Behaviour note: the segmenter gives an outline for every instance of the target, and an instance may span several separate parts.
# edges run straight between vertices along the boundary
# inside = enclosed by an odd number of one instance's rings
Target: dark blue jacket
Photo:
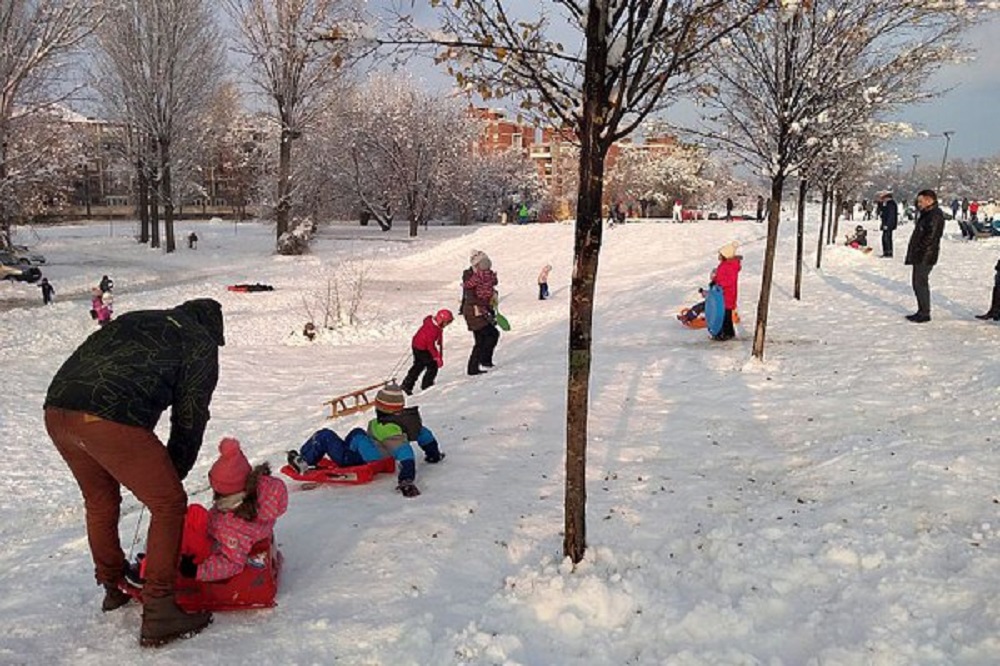
[[[898,221],[898,206],[894,199],[890,198],[882,202],[880,215],[881,221],[880,230],[896,230]]]

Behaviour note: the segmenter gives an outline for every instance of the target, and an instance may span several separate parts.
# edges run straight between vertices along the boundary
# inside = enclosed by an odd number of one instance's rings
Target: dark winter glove
[[[185,554],[181,556],[179,567],[179,571],[182,577],[187,578],[195,578],[197,574],[197,566],[194,561],[194,556]]]
[[[413,498],[419,496],[420,492],[416,485],[412,481],[407,480],[399,482],[397,489],[405,498]]]
[[[442,452],[436,452],[432,453],[428,453],[425,457],[425,462],[432,464],[438,463],[442,461],[446,456],[446,454]]]

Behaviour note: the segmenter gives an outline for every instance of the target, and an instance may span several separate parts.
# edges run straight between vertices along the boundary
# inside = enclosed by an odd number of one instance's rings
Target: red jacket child
[[[439,317],[429,315],[424,318],[423,323],[413,337],[411,345],[414,350],[422,350],[428,352],[439,368],[443,365],[443,326],[435,318],[445,319],[443,315]]]
[[[413,364],[399,387],[408,395],[412,395],[418,378],[423,374],[421,389],[428,389],[434,384],[438,371],[443,365],[443,329],[453,321],[453,314],[450,310],[444,309],[432,316],[428,315],[412,339]]]
[[[737,244],[733,242],[720,248],[719,253],[720,262],[716,270],[715,282],[722,288],[724,296],[724,305],[726,310],[736,310],[738,295],[738,275],[741,269],[741,257],[736,254]]]

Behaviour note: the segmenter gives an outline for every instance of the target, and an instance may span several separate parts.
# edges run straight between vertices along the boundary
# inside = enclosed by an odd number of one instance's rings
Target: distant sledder
[[[873,248],[869,247],[867,241],[867,232],[863,226],[857,225],[854,232],[855,233],[845,236],[845,245],[854,249],[859,250],[866,254],[872,253]]]

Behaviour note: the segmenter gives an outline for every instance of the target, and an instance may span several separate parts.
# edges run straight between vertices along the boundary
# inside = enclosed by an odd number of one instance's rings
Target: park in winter
[[[1000,663],[1000,490],[997,486],[1000,312],[1000,144],[993,130],[997,20],[993,3],[928,0],[585,0],[350,3],[346,0],[16,0],[0,3],[0,362],[6,389],[0,407],[5,473],[0,479],[0,664],[189,664],[831,666],[986,665]]]

